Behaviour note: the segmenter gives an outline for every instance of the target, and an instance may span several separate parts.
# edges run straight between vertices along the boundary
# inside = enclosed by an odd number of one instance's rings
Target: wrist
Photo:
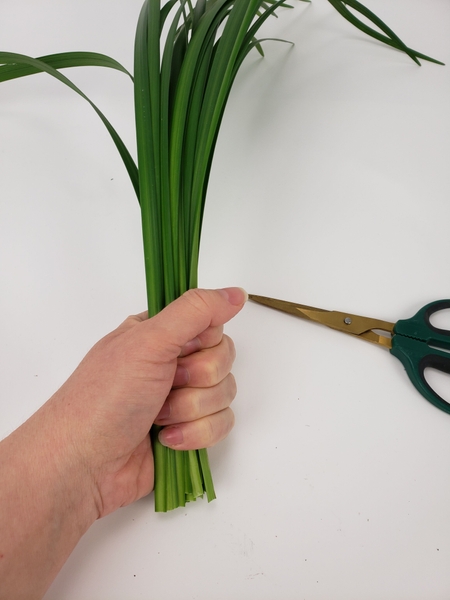
[[[78,530],[81,537],[98,517],[98,504],[95,485],[88,459],[83,452],[76,435],[77,428],[74,422],[74,415],[64,409],[63,403],[55,395],[25,424],[31,426],[38,438],[37,458],[41,460],[42,470],[41,474],[48,483],[48,487],[55,495],[55,501],[63,515],[71,515],[73,526]]]
[[[89,477],[71,449],[63,428],[59,428],[58,420],[52,418],[52,406],[47,404],[0,444],[0,516],[1,546],[0,577],[1,585],[0,600],[19,598],[41,598],[80,539],[97,517],[95,499]]]

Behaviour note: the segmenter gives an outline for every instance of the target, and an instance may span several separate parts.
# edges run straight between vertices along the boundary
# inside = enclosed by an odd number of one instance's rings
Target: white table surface
[[[234,371],[240,388],[234,407],[238,423],[229,438],[209,453],[218,497],[212,504],[201,501],[166,515],[155,515],[151,496],[96,523],[81,541],[46,596],[46,600],[414,600],[450,598],[450,416],[429,405],[411,386],[401,364],[383,349],[251,304],[226,328],[239,350]],[[247,58],[229,101],[212,169],[201,250],[200,284],[205,287],[241,285],[251,292],[391,320],[409,317],[428,301],[450,297],[450,66],[415,65],[405,56],[364,37],[339,16],[325,0],[316,0],[310,5],[298,3],[267,23],[264,34],[295,41],[295,47],[268,42],[264,60],[255,51]],[[138,205],[118,155],[100,121],[86,103],[54,79],[43,75],[0,85],[0,438],[8,434],[42,404],[72,371],[91,345],[128,315],[145,309],[145,294]],[[87,50],[108,53],[132,70],[133,36],[141,0],[2,0],[0,30],[1,49],[37,56],[67,50]],[[445,0],[367,0],[367,4],[414,48],[450,63],[450,4]],[[72,70],[69,75],[100,105],[134,151],[132,86],[125,76],[105,69]],[[444,377],[435,384],[450,387]]]

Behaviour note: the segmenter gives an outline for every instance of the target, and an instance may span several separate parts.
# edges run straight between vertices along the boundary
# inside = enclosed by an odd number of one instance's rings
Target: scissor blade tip
[[[252,301],[261,304],[267,305],[271,306],[271,301],[272,299],[267,297],[253,294],[248,294],[248,298]]]

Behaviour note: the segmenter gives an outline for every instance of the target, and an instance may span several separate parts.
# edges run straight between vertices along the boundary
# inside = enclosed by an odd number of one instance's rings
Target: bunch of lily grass
[[[208,183],[216,141],[229,94],[238,71],[248,53],[254,48],[263,55],[261,41],[255,37],[263,23],[280,7],[289,7],[282,0],[198,0],[194,6],[190,0],[169,0],[162,7],[160,0],[145,0],[136,30],[134,76],[115,60],[102,54],[83,52],[55,54],[37,58],[0,51],[0,82],[45,71],[64,83],[90,103],[107,128],[124,162],[141,207],[149,316],[153,315],[188,289],[196,287],[201,229]],[[121,70],[134,82],[138,165],[107,118],[91,100],[59,70],[78,66],[100,66]],[[206,493],[208,501],[216,498],[206,449],[186,452],[170,450],[158,443],[156,426],[152,435],[155,458],[155,510],[166,512]],[[421,59],[439,62],[407,47],[384,22],[356,0],[329,0],[335,9],[360,30],[374,38],[407,54],[417,63]]]

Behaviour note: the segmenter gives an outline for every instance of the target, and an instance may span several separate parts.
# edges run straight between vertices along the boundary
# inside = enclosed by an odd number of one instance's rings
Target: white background
[[[276,600],[434,600],[450,598],[450,417],[424,400],[410,384],[401,364],[382,349],[250,303],[227,328],[239,351],[234,369],[240,389],[234,406],[238,424],[228,439],[209,453],[218,497],[212,505],[201,501],[166,515],[155,515],[151,496],[96,523],[82,540],[46,596],[46,600]],[[295,41],[295,47],[268,42],[264,60],[255,51],[247,58],[229,101],[214,161],[206,210],[199,281],[203,287],[241,285],[251,292],[391,320],[410,317],[426,302],[450,296],[450,66],[414,65],[408,57],[364,37],[339,16],[325,0],[316,0],[310,5],[299,3],[268,22],[263,34]],[[86,102],[46,74],[0,85],[0,437],[9,434],[56,390],[94,342],[127,316],[146,308],[138,205],[126,173],[103,125]],[[1,0],[0,49],[36,56],[73,49],[108,53],[132,70],[134,29],[142,0]],[[445,0],[370,0],[366,1],[410,46],[450,63],[450,4]],[[93,68],[66,72],[107,114],[134,153],[132,84],[123,74]]]

